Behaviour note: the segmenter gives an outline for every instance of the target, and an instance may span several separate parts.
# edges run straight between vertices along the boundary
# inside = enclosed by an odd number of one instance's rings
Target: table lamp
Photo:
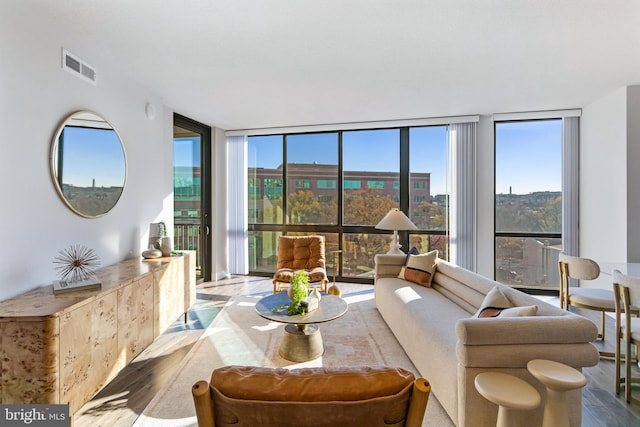
[[[398,243],[398,230],[417,230],[416,226],[402,211],[397,208],[392,208],[375,227],[376,229],[393,230],[394,234],[393,242],[390,246],[390,250],[386,254],[405,254],[400,249],[402,245]]]

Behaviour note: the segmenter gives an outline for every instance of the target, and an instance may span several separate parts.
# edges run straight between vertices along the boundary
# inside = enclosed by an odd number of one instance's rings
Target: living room
[[[212,225],[213,245],[210,258],[214,280],[229,277],[229,203],[232,171],[228,159],[227,132],[259,129],[316,127],[325,130],[332,125],[369,123],[375,129],[382,123],[423,119],[448,123],[454,117],[477,116],[476,161],[475,272],[493,279],[495,258],[495,156],[494,115],[518,113],[523,119],[544,112],[579,111],[579,254],[603,262],[640,262],[640,220],[634,213],[640,203],[638,168],[640,125],[640,50],[637,24],[640,12],[635,1],[577,3],[572,1],[514,2],[380,2],[345,5],[340,2],[309,3],[285,1],[257,5],[250,2],[172,4],[159,6],[156,2],[9,1],[2,3],[1,79],[3,156],[2,171],[8,203],[2,204],[6,241],[17,242],[3,250],[4,265],[0,272],[0,301],[49,284],[56,276],[53,259],[62,249],[78,243],[96,250],[104,267],[138,256],[148,245],[149,223],[173,222],[173,121],[175,112],[212,127]],[[50,145],[56,129],[70,113],[91,109],[109,120],[122,138],[127,162],[126,185],[118,204],[105,216],[90,220],[74,214],[60,201],[50,175]],[[98,70],[95,86],[61,69],[61,49],[71,52]],[[607,287],[610,281],[603,275],[596,286]],[[156,115],[146,113],[146,105],[152,105]]]

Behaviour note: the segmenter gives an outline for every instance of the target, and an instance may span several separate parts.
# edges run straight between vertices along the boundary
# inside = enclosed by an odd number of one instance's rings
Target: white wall
[[[626,88],[621,88],[588,105],[583,107],[581,120],[580,169],[580,255],[591,258],[599,262],[627,262],[627,121],[626,110],[627,92]]]
[[[640,262],[640,167],[640,122],[640,86],[630,86],[621,88],[595,101],[584,107],[581,123],[581,138],[580,245],[580,255],[592,258],[601,263]],[[611,276],[603,274],[594,282],[582,282],[580,286],[611,288]]]
[[[97,251],[104,266],[138,255],[146,247],[148,223],[160,220],[172,222],[172,155],[171,134],[172,112],[162,107],[162,99],[142,85],[131,80],[101,59],[99,52],[56,25],[53,17],[17,14],[3,18],[0,41],[0,141],[1,146],[0,171],[3,186],[0,219],[3,227],[1,251],[0,282],[0,301],[39,286],[50,284],[55,275],[53,260],[59,251],[73,244],[82,244]],[[118,131],[123,141],[128,165],[127,181],[120,201],[110,213],[98,219],[86,219],[75,214],[65,206],[56,193],[49,171],[49,151],[54,132],[65,117],[75,110],[91,109],[108,120]],[[94,86],[61,69],[61,50],[63,46],[98,69],[98,85]],[[144,107],[148,101],[157,106],[158,116],[154,121],[147,120]]]

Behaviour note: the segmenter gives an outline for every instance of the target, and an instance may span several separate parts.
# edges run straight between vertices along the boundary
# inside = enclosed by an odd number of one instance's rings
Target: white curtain
[[[247,173],[247,139],[245,135],[227,137],[228,151],[229,190],[228,194],[229,220],[228,240],[229,244],[229,273],[234,274],[248,274],[249,270],[248,261],[248,218],[247,214],[248,198]]]
[[[452,171],[452,192],[450,202],[450,218],[451,230],[450,239],[451,247],[450,260],[455,264],[472,271],[476,270],[476,218],[477,206],[476,199],[477,195],[476,178],[476,154],[477,122],[469,123],[454,123],[450,125],[450,143]]]
[[[579,143],[580,137],[579,133],[580,121],[580,117],[563,117],[562,122],[562,223],[562,245],[563,251],[569,255],[575,256],[579,256]]]

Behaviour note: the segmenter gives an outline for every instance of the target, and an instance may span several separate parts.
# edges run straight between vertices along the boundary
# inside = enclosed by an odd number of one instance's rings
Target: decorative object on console
[[[405,254],[400,249],[402,245],[398,243],[398,230],[417,230],[416,226],[402,211],[397,208],[394,208],[387,213],[383,218],[375,227],[376,229],[389,230],[394,230],[394,235],[393,242],[390,246],[390,250],[386,254]]]
[[[61,251],[54,259],[54,264],[58,264],[57,268],[60,279],[53,282],[54,293],[65,292],[100,287],[101,283],[91,272],[101,264],[98,256],[93,249],[88,248],[82,245],[73,245],[68,248]]]
[[[69,280],[74,281],[79,280],[83,280],[89,277],[91,271],[92,271],[100,265],[100,261],[98,256],[94,250],[81,245],[73,245],[68,248],[61,251],[54,259],[54,264],[60,264],[56,268],[59,272],[59,277],[63,280]]]
[[[156,223],[151,223],[149,233],[149,245],[161,250],[161,254],[163,257],[167,257],[171,256],[173,250],[171,236],[169,238],[166,223],[163,221]]]
[[[150,259],[157,258],[162,256],[162,250],[158,249],[152,245],[150,245],[148,249],[142,252],[142,257],[146,259]]]
[[[101,283],[98,278],[94,275],[89,275],[87,279],[73,281],[59,280],[53,280],[53,290],[54,294],[83,290],[92,289],[101,287]]]
[[[163,222],[159,222],[157,223],[150,223],[149,228],[149,246],[152,246],[158,249],[160,249],[162,234]]]
[[[160,222],[161,226],[161,231],[160,248],[162,252],[162,256],[166,257],[170,256],[173,250],[172,241],[168,234],[166,225],[164,222]]]

